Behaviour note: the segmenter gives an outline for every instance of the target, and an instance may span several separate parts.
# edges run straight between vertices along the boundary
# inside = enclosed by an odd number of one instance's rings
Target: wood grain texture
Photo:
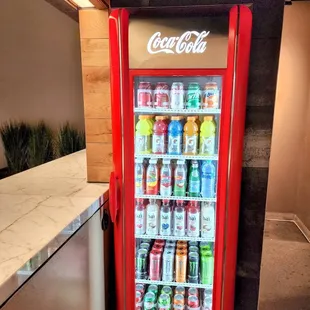
[[[82,68],[83,82],[83,92],[86,93],[105,93],[110,92],[110,69],[107,67],[84,67]]]
[[[111,144],[112,142],[112,128],[111,119],[85,119],[86,138],[86,142],[89,143],[106,143]]]
[[[95,166],[89,166],[88,164],[87,172],[87,176],[88,182],[109,182],[110,173],[112,170],[112,166],[108,167],[106,166],[99,166],[93,165]]]
[[[106,10],[88,9],[84,9],[79,11],[80,36],[81,39],[87,38],[100,39],[98,38],[109,39],[108,22],[108,11]]]
[[[90,118],[109,118],[111,117],[111,113],[110,92],[102,93],[85,93],[84,91],[84,115],[85,119]]]
[[[86,146],[87,160],[87,164],[91,165],[104,166],[111,166],[113,162],[112,157],[112,144],[98,143],[87,143]]]
[[[109,40],[107,39],[81,39],[82,65],[83,66],[100,66],[109,67],[110,63],[109,64],[110,59],[109,54]]]

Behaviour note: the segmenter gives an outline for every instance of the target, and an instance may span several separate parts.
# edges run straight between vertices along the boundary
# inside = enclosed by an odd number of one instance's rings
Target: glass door
[[[217,181],[222,91],[223,76],[135,76],[134,81],[135,153],[135,245],[136,309],[212,309],[212,301],[214,270],[214,259],[217,201]]]

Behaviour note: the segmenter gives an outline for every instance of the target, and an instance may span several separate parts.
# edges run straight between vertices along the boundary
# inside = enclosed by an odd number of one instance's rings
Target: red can
[[[157,108],[169,108],[169,87],[167,83],[163,82],[158,82],[156,85],[156,86],[154,94],[154,107]]]
[[[149,279],[155,281],[160,281],[161,269],[161,260],[162,254],[161,252],[154,249],[150,252],[149,261]]]
[[[152,248],[152,250],[159,251],[157,252],[163,253],[164,248],[163,247],[162,245],[158,244],[154,244]]]
[[[140,292],[142,295],[143,296],[145,291],[145,287],[144,284],[142,284],[138,283],[137,285],[136,283],[136,292]]]
[[[153,106],[152,97],[152,86],[150,82],[140,82],[138,88],[138,107],[151,107]]]
[[[189,310],[190,309],[200,308],[199,307],[199,301],[198,297],[191,295],[193,296],[189,296],[188,298],[188,302],[187,302]]]
[[[153,244],[157,244],[162,246],[163,248],[165,245],[165,241],[166,240],[159,239],[155,240],[155,243]]]

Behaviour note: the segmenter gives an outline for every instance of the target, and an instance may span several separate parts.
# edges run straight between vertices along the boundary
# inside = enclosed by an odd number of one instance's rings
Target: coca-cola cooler
[[[195,6],[182,8],[118,9],[112,10],[109,20],[110,38],[112,119],[114,168],[110,180],[110,207],[115,235],[115,252],[117,309],[194,309],[233,310],[234,304],[239,207],[244,127],[252,18],[251,9],[246,6]]]

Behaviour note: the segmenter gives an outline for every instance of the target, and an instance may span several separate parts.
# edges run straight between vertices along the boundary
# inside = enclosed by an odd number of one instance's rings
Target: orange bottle
[[[187,122],[184,127],[183,144],[183,154],[188,155],[195,155],[197,154],[198,140],[198,133],[199,129],[194,116],[189,116],[191,117],[187,117]]]

